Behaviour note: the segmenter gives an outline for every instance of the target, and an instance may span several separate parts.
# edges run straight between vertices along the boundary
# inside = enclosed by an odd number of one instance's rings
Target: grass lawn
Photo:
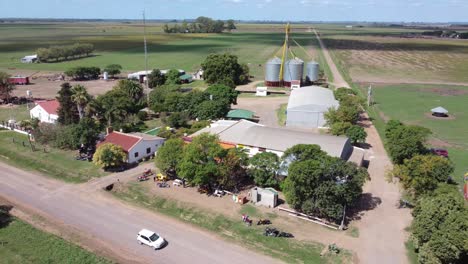
[[[36,150],[33,152],[28,142],[27,136],[15,132],[4,130],[0,130],[0,161],[25,169],[42,173],[44,175],[74,183],[84,182],[94,177],[99,177],[105,175],[105,172],[96,166],[91,162],[75,160],[76,151],[66,151],[43,146],[34,142]],[[46,152],[43,151],[45,147]]]
[[[29,111],[28,110],[26,104],[22,105],[15,105],[11,106],[1,105],[0,108],[0,121],[5,121],[5,122],[12,118],[16,120],[17,121],[25,120],[26,119],[30,119]]]
[[[468,171],[468,145],[466,138],[468,127],[468,115],[466,112],[466,102],[468,102],[468,87],[461,86],[433,85],[387,85],[383,86],[377,86],[373,89],[374,97],[376,104],[371,108],[369,112],[374,112],[374,118],[378,119],[378,123],[382,123],[382,128],[384,119],[399,119],[405,123],[419,125],[429,128],[433,133],[432,137],[429,141],[433,146],[447,148],[451,159],[455,164],[456,168],[454,175],[457,182],[462,183],[463,179],[463,174]],[[445,120],[432,118],[429,110],[438,106],[442,106],[447,109],[453,118]]]
[[[418,255],[415,250],[415,248],[413,242],[409,240],[409,241],[406,242],[405,245],[407,251],[407,255],[410,262],[410,264],[417,264],[418,262]]]
[[[281,107],[276,110],[278,120],[278,124],[282,126],[284,126],[286,122],[286,114],[287,104],[282,104],[279,106]]]
[[[265,237],[263,234],[263,228],[255,226],[247,227],[241,221],[211,212],[206,212],[199,208],[190,207],[182,203],[148,195],[148,191],[142,186],[135,183],[130,183],[119,190],[112,193],[119,198],[129,202],[158,212],[170,216],[213,232],[227,239],[238,243],[246,247],[283,260],[288,263],[349,263],[351,259],[351,255],[347,252],[343,252],[338,255],[327,255],[320,258],[320,253],[324,246],[318,243],[307,243],[293,239]],[[248,205],[243,207],[243,212],[253,216],[259,213],[255,207]]]
[[[108,260],[97,256],[81,248],[54,235],[46,233],[33,227],[22,221],[15,219],[8,225],[0,229],[0,242],[3,242],[0,246],[0,263],[18,264],[37,263],[78,263],[83,264],[106,263],[113,263]]]

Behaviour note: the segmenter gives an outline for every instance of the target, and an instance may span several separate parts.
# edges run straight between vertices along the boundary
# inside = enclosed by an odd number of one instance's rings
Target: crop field
[[[402,38],[400,34],[416,32],[419,30],[395,28],[360,28],[346,29],[342,26],[318,26],[322,38],[331,51],[335,61],[349,79],[355,82],[390,83],[433,83],[468,84],[468,40],[440,39]]]
[[[466,110],[466,102],[468,102],[468,87],[464,86],[405,84],[398,85],[381,85],[375,86],[374,95],[375,104],[373,108],[377,112],[376,117],[382,121],[387,121],[390,119],[399,119],[405,123],[419,125],[429,128],[433,133],[432,138],[428,141],[432,146],[448,149],[450,158],[456,165],[455,178],[459,183],[463,183],[463,174],[468,171],[468,144],[466,137],[468,130],[468,114]],[[442,106],[449,111],[449,117],[444,119],[432,117],[429,110],[438,106]]]
[[[95,66],[102,67],[114,63],[121,64],[126,72],[144,69],[143,36],[143,30],[142,25],[134,24],[111,24],[70,23],[66,24],[0,24],[0,70],[7,70],[13,74],[15,70],[24,69],[42,71],[62,71],[75,66]],[[233,33],[213,34],[166,34],[162,32],[161,25],[151,23],[147,28],[148,56],[149,68],[180,68],[190,72],[198,69],[201,63],[208,54],[227,52],[237,55],[241,63],[248,63],[252,75],[257,79],[263,79],[263,65],[271,57],[279,53],[284,38],[283,25],[239,25],[239,30]],[[72,44],[77,42],[92,43],[95,47],[94,56],[65,62],[34,64],[23,64],[18,61],[25,55],[34,54],[38,48],[54,45],[61,45]],[[316,54],[313,48],[316,44],[313,34],[307,31],[305,26],[297,25],[297,29],[293,29],[294,37],[307,51],[313,58]],[[298,57],[308,60],[305,50],[297,48],[295,51]]]

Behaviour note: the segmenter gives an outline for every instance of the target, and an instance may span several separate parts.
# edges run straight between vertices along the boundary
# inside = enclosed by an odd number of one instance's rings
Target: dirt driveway
[[[276,113],[276,110],[279,109],[281,104],[287,104],[289,96],[281,96],[279,97],[255,97],[251,98],[247,97],[239,97],[237,101],[238,104],[231,107],[234,109],[246,109],[254,112],[256,116],[260,117],[259,123],[268,126],[275,127],[279,127],[278,120]]]

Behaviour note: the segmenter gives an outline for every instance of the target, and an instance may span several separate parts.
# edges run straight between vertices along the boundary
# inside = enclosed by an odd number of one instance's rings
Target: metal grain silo
[[[286,61],[284,65],[284,86],[289,87],[291,86],[291,81],[302,81],[304,62],[300,59],[297,58]]]
[[[265,85],[269,87],[279,87],[280,85],[280,74],[281,64],[282,62],[280,58],[276,57],[271,59],[266,63],[265,68]]]
[[[306,70],[306,82],[308,82],[308,83],[317,81],[319,78],[319,65],[318,63],[314,61],[311,61],[307,63]]]

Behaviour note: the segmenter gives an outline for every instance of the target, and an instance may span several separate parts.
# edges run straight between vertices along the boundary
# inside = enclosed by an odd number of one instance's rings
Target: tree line
[[[339,102],[339,106],[337,109],[333,108],[329,109],[324,115],[327,124],[330,128],[330,133],[337,136],[346,135],[350,140],[352,144],[364,143],[367,135],[363,127],[357,125],[362,110],[363,100],[357,96],[356,92],[351,89],[345,88],[339,88],[334,91],[334,96]]]
[[[91,55],[94,50],[94,45],[89,43],[76,43],[72,45],[52,46],[48,48],[40,48],[36,51],[38,58],[40,62],[49,62],[56,61],[54,62],[63,61],[79,58]]]
[[[418,263],[438,263],[442,264],[449,263],[459,264],[468,262],[468,246],[466,242],[468,235],[468,208],[451,176],[454,171],[454,163],[448,158],[433,154],[426,146],[426,142],[431,133],[429,129],[414,125],[406,125],[397,120],[389,120],[385,128],[385,142],[390,156],[395,165],[389,176],[399,179],[410,201],[415,207],[412,212],[414,219],[410,228],[412,240],[418,255]]]
[[[241,148],[223,149],[217,136],[204,133],[192,139],[191,144],[185,144],[181,138],[169,139],[159,150],[155,161],[157,166],[168,175],[181,177],[193,185],[211,188],[221,188],[229,190],[235,190],[252,183],[262,187],[273,187],[283,190],[287,202],[295,209],[302,212],[325,218],[334,222],[338,222],[342,219],[345,205],[349,208],[355,205],[362,192],[362,187],[368,176],[367,171],[355,164],[331,157],[321,150],[318,145],[297,145],[285,151],[281,159],[275,153],[265,152],[259,153],[249,159],[247,154]],[[282,172],[286,172],[287,176],[285,179]]]
[[[192,23],[188,23],[185,21],[180,24],[174,24],[170,26],[169,24],[163,24],[163,31],[166,33],[220,33],[226,30],[230,31],[236,28],[234,20],[229,20],[225,22],[221,20],[214,20],[208,17],[200,16]]]

